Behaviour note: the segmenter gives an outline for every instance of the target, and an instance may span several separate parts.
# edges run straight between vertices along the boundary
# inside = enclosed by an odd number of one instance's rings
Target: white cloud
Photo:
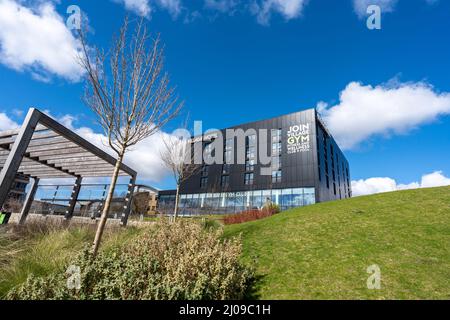
[[[205,8],[212,10],[218,11],[222,13],[227,13],[231,11],[235,8],[237,4],[237,0],[205,0]]]
[[[0,131],[5,131],[17,128],[18,126],[19,128],[19,124],[12,120],[12,119],[8,117],[8,115],[4,113],[0,113]]]
[[[52,74],[73,81],[79,81],[83,73],[81,68],[75,59],[80,48],[80,43],[67,28],[63,19],[56,11],[54,5],[50,2],[40,2],[33,8],[26,7],[20,1],[6,0],[0,0],[0,62],[10,68],[20,71],[30,71],[35,79],[47,82]]]
[[[148,0],[115,0],[116,2],[123,3],[126,9],[132,11],[141,16],[148,16],[151,14],[152,10]]]
[[[128,151],[125,157],[124,163],[125,163],[138,172],[138,180],[148,180],[152,182],[159,182],[169,174],[168,169],[164,166],[160,157],[161,151],[164,146],[162,136],[167,136],[167,133],[161,131],[145,139]],[[75,123],[78,117],[68,114],[58,118],[61,123],[88,141],[114,156],[115,154],[108,145],[107,138],[104,134],[96,132],[92,129],[88,127],[77,127]]]
[[[399,83],[392,81],[387,84],[377,86],[365,85],[355,82],[351,83],[340,93],[340,103],[329,108],[323,102],[318,104],[318,109],[340,146],[344,149],[354,148],[366,140],[379,135],[388,136],[394,134],[404,134],[419,126],[436,120],[440,116],[450,114],[450,93],[439,93],[430,85],[424,82],[412,83]]]
[[[368,6],[372,5],[376,5],[380,6],[382,13],[388,13],[394,11],[396,5],[398,1],[399,0],[353,0],[353,3],[354,9],[357,15],[361,18],[367,16],[367,10]]]
[[[446,186],[450,185],[450,178],[444,176],[443,171],[437,171],[432,173],[423,175],[420,182],[414,182],[407,184],[398,184],[394,179],[385,177],[374,178],[370,178],[365,180],[352,181],[352,186],[353,196],[357,196],[388,192],[400,190],[413,189]]]
[[[396,181],[390,178],[383,178],[371,178],[364,180],[352,181],[352,186],[353,196],[358,196],[393,191],[397,190],[397,186]]]
[[[438,171],[433,173],[422,176],[421,187],[425,188],[428,187],[432,187],[445,186],[450,185],[450,178],[444,176],[442,171]]]
[[[382,13],[389,13],[394,11],[396,6],[398,2],[398,0],[353,0],[353,5],[355,12],[358,16],[360,18],[366,17],[367,15],[367,10],[368,6],[372,5],[376,5],[380,6]],[[439,0],[425,0],[426,4],[433,5],[439,2]]]
[[[255,1],[251,7],[251,11],[256,15],[258,23],[265,25],[269,25],[271,17],[274,12],[282,15],[286,20],[290,20],[299,17],[308,1],[309,0],[263,0],[259,2]]]
[[[183,8],[182,5],[181,0],[114,0],[115,2],[122,3],[126,9],[132,11],[140,16],[147,17],[151,17],[152,12],[153,12],[155,7],[159,7],[160,9],[167,10],[173,17],[177,17],[181,12]]]

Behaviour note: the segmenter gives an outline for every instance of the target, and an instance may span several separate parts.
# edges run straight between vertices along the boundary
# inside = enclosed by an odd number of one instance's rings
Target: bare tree
[[[86,72],[87,80],[84,101],[98,117],[98,121],[107,136],[109,145],[118,156],[107,197],[98,227],[93,245],[93,256],[97,253],[110,208],[120,168],[126,152],[133,146],[156,132],[179,113],[183,103],[178,101],[174,88],[169,83],[169,76],[164,71],[164,51],[159,36],[152,38],[147,29],[143,19],[137,22],[133,33],[128,35],[129,22],[126,18],[118,36],[113,38],[111,50],[106,54],[101,49],[89,46],[86,40],[85,33],[79,33],[82,45],[82,53],[79,57],[79,62]]]
[[[180,192],[180,188],[181,184],[196,173],[200,169],[201,165],[194,164],[192,154],[192,142],[186,137],[172,135],[163,137],[164,146],[161,152],[161,158],[165,166],[172,172],[176,185],[175,205],[173,215],[175,221],[178,215]]]

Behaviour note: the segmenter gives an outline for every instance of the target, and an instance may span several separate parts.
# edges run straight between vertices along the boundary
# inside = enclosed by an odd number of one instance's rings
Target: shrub
[[[87,249],[70,264],[80,267],[81,273],[81,290],[75,291],[67,288],[67,276],[64,269],[45,277],[29,277],[25,283],[8,293],[7,298],[12,299],[242,299],[252,279],[252,272],[240,263],[241,247],[239,239],[221,241],[221,230],[207,231],[199,223],[183,221],[171,225],[164,220],[143,231],[122,245],[99,253],[93,262]]]
[[[273,214],[276,214],[281,212],[280,208],[278,204],[271,202],[269,202],[264,205],[263,210],[267,210]]]
[[[279,206],[275,204],[266,204],[261,210],[257,209],[247,210],[240,213],[231,215],[225,216],[224,221],[223,219],[225,225],[236,224],[257,220],[269,217],[280,212]]]

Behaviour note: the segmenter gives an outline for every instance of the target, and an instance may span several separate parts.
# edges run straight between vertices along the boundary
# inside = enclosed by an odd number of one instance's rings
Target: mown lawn
[[[242,234],[244,249],[244,260],[255,265],[260,280],[256,288],[255,297],[261,299],[450,299],[450,187],[403,191],[376,195],[326,203],[288,211],[266,219],[238,225],[226,226],[225,231],[226,237]],[[371,290],[367,289],[367,267],[377,264],[381,271],[381,290]]]

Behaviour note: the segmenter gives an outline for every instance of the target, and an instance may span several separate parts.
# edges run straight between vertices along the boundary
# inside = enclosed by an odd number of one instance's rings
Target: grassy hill
[[[320,204],[288,211],[266,219],[238,225],[226,226],[224,236],[232,236],[242,233],[245,260],[255,265],[258,274],[261,278],[256,288],[256,297],[263,299],[450,299],[450,187],[401,191]],[[367,268],[375,264],[381,268],[381,290],[371,290],[367,289]]]

